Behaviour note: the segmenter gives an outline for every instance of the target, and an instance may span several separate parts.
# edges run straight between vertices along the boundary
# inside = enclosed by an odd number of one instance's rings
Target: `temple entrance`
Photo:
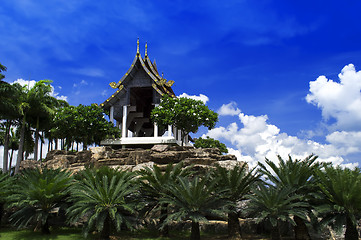
[[[130,89],[130,107],[132,111],[129,112],[128,119],[129,123],[128,124],[128,130],[131,131],[134,137],[149,137],[154,135],[153,125],[150,118],[151,112],[154,107],[153,100],[153,96],[154,92],[152,87],[134,87]]]

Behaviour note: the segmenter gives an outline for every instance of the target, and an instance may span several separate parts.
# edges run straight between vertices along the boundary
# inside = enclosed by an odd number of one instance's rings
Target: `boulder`
[[[157,152],[163,152],[169,149],[169,145],[154,145],[151,149],[152,151]]]
[[[163,145],[156,145],[149,149],[136,148],[116,149],[108,146],[104,147],[92,147],[90,150],[77,152],[61,150],[54,150],[49,152],[43,165],[50,168],[57,168],[68,169],[75,172],[83,169],[87,166],[93,166],[97,167],[104,166],[130,171],[137,171],[146,167],[152,167],[155,163],[162,169],[166,168],[167,164],[171,163],[174,164],[183,161],[185,167],[192,166],[193,170],[204,173],[218,165],[229,169],[239,165],[240,166],[245,163],[237,161],[235,155],[222,155],[218,149],[211,148],[197,149],[191,146]],[[29,168],[40,167],[40,162],[27,160],[22,162],[21,169]]]

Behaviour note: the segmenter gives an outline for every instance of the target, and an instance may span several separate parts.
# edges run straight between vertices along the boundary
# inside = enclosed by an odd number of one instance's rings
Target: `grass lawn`
[[[0,231],[0,239],[3,240],[77,240],[84,239],[81,234],[81,229],[67,228],[56,229],[52,231],[53,232],[49,235],[44,235],[39,232],[34,232],[31,230],[17,230],[13,228],[1,228]]]
[[[0,239],[3,240],[80,240],[85,239],[81,233],[81,229],[73,228],[65,228],[53,229],[50,235],[44,235],[38,232],[34,232],[31,230],[17,230],[13,228],[2,228],[0,231]],[[143,231],[129,232],[127,231],[118,233],[117,235],[110,238],[113,240],[135,240],[139,239],[144,240],[183,240],[189,238],[190,232],[171,232],[170,235],[172,237],[166,238],[158,237],[157,232],[153,231],[145,230],[141,230]],[[201,233],[201,240],[220,240],[227,239],[227,234],[213,234]],[[266,238],[251,236],[245,236],[245,239],[264,239]],[[98,238],[95,236],[89,235],[86,240],[94,240]]]

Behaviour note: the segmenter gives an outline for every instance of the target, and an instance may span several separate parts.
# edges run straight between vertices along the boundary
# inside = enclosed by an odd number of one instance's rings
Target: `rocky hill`
[[[54,150],[49,152],[43,162],[31,160],[26,160],[21,163],[21,169],[37,167],[41,165],[51,168],[59,168],[68,169],[74,171],[78,171],[83,169],[87,166],[93,166],[97,167],[102,166],[106,166],[123,169],[131,171],[135,171],[145,167],[146,166],[150,167],[155,164],[159,166],[165,166],[169,163],[176,163],[183,161],[184,166],[193,165],[194,168],[199,169],[204,169],[218,165],[228,168],[243,164],[243,162],[239,162],[234,155],[222,155],[218,149],[211,148],[197,149],[193,147],[189,147],[162,145],[156,145],[150,149],[131,148],[127,149],[114,149],[110,147],[94,147],[86,151],[75,152],[62,150]]]

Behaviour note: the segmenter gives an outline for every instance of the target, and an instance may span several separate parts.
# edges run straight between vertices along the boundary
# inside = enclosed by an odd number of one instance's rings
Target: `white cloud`
[[[227,104],[223,104],[219,110],[218,109],[218,113],[220,116],[224,116],[228,115],[233,116],[237,115],[241,113],[241,110],[237,107],[237,103],[232,101],[233,102],[231,102]]]
[[[79,69],[70,69],[70,72],[75,73],[81,75],[92,77],[103,77],[105,75],[103,70],[100,69],[92,68],[81,68]]]
[[[356,132],[336,131],[326,136],[326,140],[332,144],[333,145],[343,150],[345,154],[361,152],[361,132]]]
[[[84,86],[88,85],[88,82],[84,80],[82,80],[78,83],[74,83],[73,86],[74,88],[82,86]]]
[[[322,115],[325,121],[328,121],[331,117],[337,121],[332,125],[332,129],[352,131],[360,131],[361,129],[361,75],[361,71],[356,72],[355,68],[353,64],[349,64],[343,68],[341,72],[338,76],[339,78],[339,82],[334,81],[323,76],[319,76],[315,81],[311,81],[309,90],[310,92],[306,97],[307,102],[316,106],[322,110]]]
[[[17,83],[21,85],[22,86],[28,86],[29,89],[33,88],[37,81],[33,80],[30,80],[18,79],[13,82],[12,83],[12,84]],[[62,100],[67,101],[67,96],[61,95],[58,94],[60,93],[55,92],[55,90],[53,86],[51,86],[51,91],[50,95],[59,100]],[[59,86],[58,88],[61,90],[62,88]]]
[[[21,85],[22,86],[26,86],[30,89],[33,88],[36,83],[36,81],[34,80],[25,80],[20,78],[20,79],[15,80],[12,84],[17,83]]]
[[[209,101],[209,99],[206,95],[200,94],[199,96],[195,95],[189,95],[185,93],[183,93],[177,97],[183,97],[192,99],[196,100],[200,100],[201,101],[205,104]]]
[[[349,150],[338,145],[328,144],[323,144],[310,140],[300,139],[294,136],[289,136],[288,134],[280,132],[280,130],[277,126],[267,123],[268,119],[267,115],[258,116],[248,115],[240,112],[239,117],[240,123],[234,122],[225,127],[218,127],[209,131],[206,135],[219,140],[225,140],[230,142],[237,149],[229,148],[229,152],[236,155],[238,160],[247,161],[251,168],[257,165],[258,161],[263,162],[265,158],[277,161],[276,155],[279,155],[285,159],[290,154],[293,158],[302,159],[313,153],[319,156],[319,161],[327,161],[337,165],[344,164],[345,162],[344,156],[352,152]]]

